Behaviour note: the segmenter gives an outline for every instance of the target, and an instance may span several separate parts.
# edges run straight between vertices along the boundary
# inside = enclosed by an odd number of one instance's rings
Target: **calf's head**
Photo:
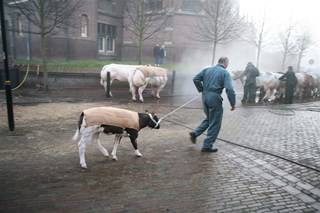
[[[160,124],[159,119],[155,113],[151,113],[147,111],[146,110],[146,114],[148,114],[149,118],[150,118],[148,124],[147,123],[148,127],[150,127],[156,129],[160,129]]]

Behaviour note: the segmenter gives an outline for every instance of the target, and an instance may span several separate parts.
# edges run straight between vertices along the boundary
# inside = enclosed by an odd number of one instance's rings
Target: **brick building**
[[[47,37],[47,53],[48,59],[61,59],[70,60],[91,59],[114,60],[137,60],[137,41],[124,27],[124,11],[120,0],[86,0],[84,5],[71,21],[73,27],[66,30],[60,31]],[[196,19],[203,14],[200,7],[204,0],[148,0],[160,9],[168,19],[167,26],[155,35],[144,42],[143,51],[143,57],[145,61],[153,61],[153,48],[157,43],[165,45],[167,54],[166,61],[171,62],[197,61],[202,60],[210,61],[212,49],[210,44],[196,41],[192,39],[192,32],[190,29],[192,20]],[[28,22],[20,13],[9,13],[9,28],[14,29],[11,33],[10,45],[13,57],[17,59],[37,58],[41,57],[40,39],[39,35],[31,34],[28,33]],[[223,45],[220,50],[221,54],[225,53]]]

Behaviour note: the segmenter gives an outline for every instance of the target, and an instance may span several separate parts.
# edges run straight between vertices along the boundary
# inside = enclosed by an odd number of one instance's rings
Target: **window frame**
[[[196,13],[200,12],[200,1],[198,0],[183,0],[182,3],[182,8],[181,6],[182,11],[188,12],[192,12]]]
[[[147,5],[148,11],[161,11],[163,8],[163,0],[147,0]]]
[[[22,15],[20,14],[18,14],[17,17],[17,32],[19,36],[23,37],[24,36],[23,29]]]
[[[81,30],[80,28],[81,32],[81,37],[88,37],[88,26],[89,22],[88,24],[89,21],[88,16],[84,14],[82,14],[81,17]]]
[[[111,37],[107,37],[106,40],[106,52],[110,53],[114,53],[115,51],[115,38]]]
[[[99,53],[115,53],[115,47],[117,31],[117,26],[99,22],[97,24],[98,43],[98,47]],[[102,44],[103,46],[103,47],[101,46]]]
[[[106,37],[102,36],[98,36],[98,47],[99,53],[104,53],[105,51],[105,50],[106,44],[105,46],[106,41]]]

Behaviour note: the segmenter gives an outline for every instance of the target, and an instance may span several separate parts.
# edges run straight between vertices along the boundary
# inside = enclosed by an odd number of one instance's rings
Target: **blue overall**
[[[201,123],[193,132],[197,136],[201,135],[204,131],[208,129],[206,138],[204,141],[202,148],[211,149],[219,133],[221,126],[223,114],[223,107],[222,105],[223,99],[221,95],[224,88],[226,89],[227,96],[231,106],[235,106],[236,102],[235,97],[235,91],[234,91],[230,75],[221,64],[218,64],[214,67],[205,68],[192,79],[198,91],[203,93],[202,94],[203,109],[206,117]]]

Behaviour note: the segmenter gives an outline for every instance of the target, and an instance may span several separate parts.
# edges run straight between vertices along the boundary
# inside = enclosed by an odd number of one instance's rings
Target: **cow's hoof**
[[[119,159],[116,157],[112,157],[113,162],[114,161],[117,161]]]
[[[84,169],[88,168],[86,167],[88,166],[84,163],[85,164],[81,164],[81,167]]]
[[[135,155],[138,157],[142,157],[142,154],[137,150],[135,150]]]

